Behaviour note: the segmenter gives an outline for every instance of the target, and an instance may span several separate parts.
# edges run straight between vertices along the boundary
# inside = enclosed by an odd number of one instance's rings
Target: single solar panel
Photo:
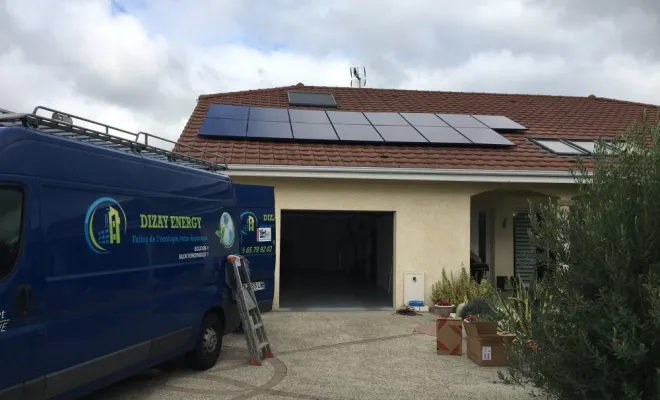
[[[410,124],[402,117],[397,113],[375,112],[365,112],[364,114],[369,121],[375,126],[377,125],[382,126],[409,126]]]
[[[471,142],[464,136],[454,129],[445,125],[444,127],[417,127],[417,129],[430,143],[437,144],[470,144]]]
[[[290,122],[256,121],[248,121],[247,137],[252,138],[275,139],[293,139],[293,136]]]
[[[473,144],[494,145],[501,146],[503,145],[512,146],[516,145],[503,136],[491,129],[486,127],[481,128],[456,128],[456,130],[464,136],[468,138]]]
[[[287,109],[270,108],[254,107],[250,107],[249,120],[251,121],[256,120],[260,121],[283,122],[289,122],[289,114]]]
[[[247,124],[247,120],[243,120],[220,118],[207,118],[203,122],[199,130],[199,136],[215,136],[222,137],[243,138],[246,136]]]
[[[414,128],[410,126],[375,126],[375,128],[385,141],[389,143],[428,143],[427,139],[424,137]]]
[[[456,128],[486,128],[486,126],[470,115],[464,114],[437,114],[440,118],[444,120],[449,126]]]
[[[328,111],[327,114],[333,124],[359,125],[370,125],[370,123],[362,112],[350,112],[332,111]]]
[[[337,106],[336,102],[332,93],[327,92],[288,91],[288,101],[290,106],[298,106],[321,107],[336,108]]]
[[[301,123],[293,122],[291,123],[294,139],[305,140],[316,140],[337,141],[339,139],[332,125],[328,124],[319,124]]]
[[[227,105],[216,104],[212,104],[209,108],[206,117],[217,118],[239,119],[244,120],[248,120],[248,115],[249,107],[245,106]]]
[[[448,126],[444,121],[434,114],[420,113],[401,113],[400,115],[408,121],[412,125],[416,127],[420,126],[439,127],[443,127]]]
[[[303,123],[326,124],[330,124],[330,121],[325,111],[313,110],[289,109],[290,119],[292,123]]]
[[[340,140],[343,141],[353,141],[376,142],[383,142],[382,138],[374,128],[372,125],[349,125],[335,124],[334,127]]]
[[[512,130],[523,131],[528,129],[524,126],[519,124],[509,118],[504,116],[492,115],[471,115],[477,119],[488,127],[495,130]]]

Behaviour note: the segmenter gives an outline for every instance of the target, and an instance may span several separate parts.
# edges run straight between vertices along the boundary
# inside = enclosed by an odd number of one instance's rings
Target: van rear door
[[[272,310],[272,306],[274,290],[274,276],[276,255],[275,250],[275,207],[274,188],[270,186],[235,184],[236,199],[241,222],[240,231],[240,252],[249,260],[251,268],[251,278],[260,310],[264,312]]]
[[[23,186],[6,184],[0,175],[0,371],[0,398],[20,399],[29,398],[41,398],[45,381],[34,378],[43,377],[41,357],[45,338],[43,321],[39,321],[36,300],[41,297],[32,293],[40,288],[39,282],[44,280],[38,276],[38,242],[34,240],[28,240],[31,236],[27,229],[38,225],[37,203],[35,199],[28,203],[26,195],[27,191]],[[32,381],[30,385],[23,385],[27,381]]]

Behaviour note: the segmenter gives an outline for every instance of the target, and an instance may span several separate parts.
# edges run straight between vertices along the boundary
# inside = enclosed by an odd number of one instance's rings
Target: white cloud
[[[547,82],[560,78],[567,67],[567,62],[559,56],[550,55],[543,57],[535,57],[529,54],[522,54],[516,55],[506,50],[476,54],[461,65],[441,69],[435,68],[406,69],[407,79],[402,82],[401,88],[421,89],[428,88],[438,90],[510,93],[512,88],[523,86],[531,80]]]
[[[144,130],[174,139],[179,135],[200,94],[296,84],[349,86],[349,64],[356,61],[367,65],[370,86],[446,90],[540,93],[606,96],[660,104],[660,71],[658,7],[641,9],[643,0],[636,0],[625,8],[616,2],[595,3],[591,0],[574,0],[581,13],[567,14],[569,2],[540,0],[477,0],[461,7],[455,1],[425,0],[396,1],[392,0],[281,0],[277,1],[237,0],[122,0],[126,13],[113,12],[110,0],[5,0],[0,13],[0,107],[24,112],[42,104],[132,130]]]

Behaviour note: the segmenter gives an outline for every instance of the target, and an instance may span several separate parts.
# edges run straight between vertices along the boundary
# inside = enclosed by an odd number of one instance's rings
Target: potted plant
[[[449,317],[452,312],[454,308],[453,304],[450,300],[446,299],[442,299],[435,302],[435,303],[432,309],[432,314],[436,316],[445,318]]]
[[[475,280],[471,279],[468,270],[463,265],[457,278],[452,271],[447,272],[445,268],[442,269],[441,279],[432,285],[432,292],[430,298],[433,305],[437,304],[441,301],[446,300],[450,301],[454,306],[453,312],[458,313],[458,309],[461,304],[465,304],[476,297],[489,298],[493,296],[493,289],[488,280],[482,279],[481,283],[477,283]],[[436,308],[431,305],[430,310]]]

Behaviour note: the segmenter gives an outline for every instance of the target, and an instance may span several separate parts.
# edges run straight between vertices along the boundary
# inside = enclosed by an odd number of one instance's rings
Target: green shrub
[[[537,287],[526,294],[522,303],[540,299],[542,307],[530,307],[544,312],[531,312],[515,300],[507,304],[512,308],[502,312],[509,327],[519,337],[509,348],[510,365],[504,379],[523,385],[532,385],[551,398],[559,399],[648,400],[660,398],[660,232],[660,127],[643,123],[635,126],[625,138],[626,142],[616,141],[610,154],[601,147],[591,162],[594,174],[590,174],[580,160],[575,175],[580,194],[568,212],[555,206],[542,206],[540,219],[533,219],[534,234],[531,239],[535,245],[545,248],[544,262],[549,273]]]
[[[453,271],[450,271],[449,276],[444,268],[442,270],[441,280],[433,284],[431,298],[434,304],[441,300],[450,300],[455,306],[468,301],[476,297],[491,297],[493,294],[493,289],[487,279],[482,279],[480,284],[471,279],[467,269],[461,265],[461,271],[458,278],[454,278]]]

